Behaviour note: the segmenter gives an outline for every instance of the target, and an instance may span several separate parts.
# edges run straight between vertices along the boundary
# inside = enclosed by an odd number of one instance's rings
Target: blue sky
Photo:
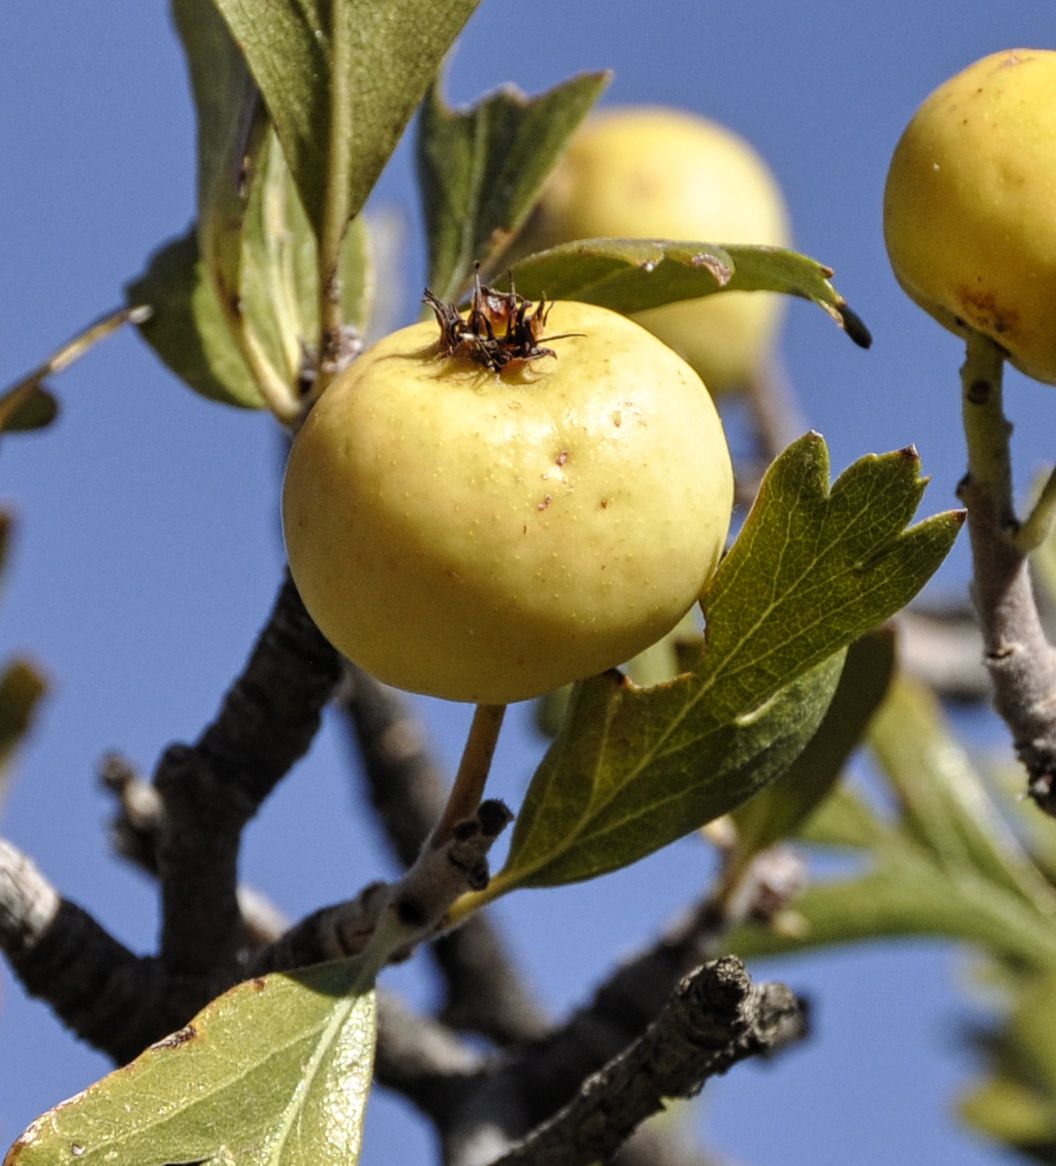
[[[4,444],[0,498],[18,514],[18,539],[0,610],[0,651],[29,651],[53,677],[54,691],[4,810],[1,828],[68,894],[90,908],[129,945],[151,947],[157,922],[152,887],[107,854],[104,821],[109,809],[92,776],[100,754],[116,747],[147,769],[167,742],[196,735],[239,666],[272,598],[282,565],[277,512],[279,445],[269,419],[213,406],[184,391],[132,334],[113,339],[58,381],[64,416],[48,433]],[[586,67],[616,70],[607,101],[685,105],[729,124],[754,142],[786,188],[798,247],[836,267],[838,285],[874,330],[874,349],[861,353],[810,305],[792,304],[783,349],[810,422],[829,439],[835,469],[865,453],[916,444],[933,479],[925,504],[932,511],[950,506],[962,466],[958,414],[959,345],[904,299],[883,255],[879,210],[887,161],[903,124],[934,85],[984,53],[1019,45],[1053,47],[1051,2],[852,5],[823,0],[796,3],[597,0],[484,0],[451,64],[451,96],[462,102],[507,79],[535,91]],[[182,230],[193,214],[193,121],[180,54],[163,3],[96,6],[42,0],[7,7],[0,71],[0,383],[33,366],[57,343],[121,299],[121,288],[160,241]],[[764,969],[811,992],[819,1021],[815,1042],[769,1066],[740,1068],[707,1093],[693,1120],[730,1159],[769,1166],[855,1161],[864,1166],[907,1160],[974,1166],[1008,1160],[953,1126],[949,1105],[970,1064],[955,1048],[965,956],[937,943],[851,950]],[[687,841],[633,869],[586,886],[511,896],[499,913],[516,949],[556,1012],[584,997],[614,959],[646,939],[708,876],[707,854]],[[243,872],[294,916],[351,892],[386,869],[348,780],[345,744],[332,727],[249,830]],[[42,1006],[27,1001],[0,964],[0,1145],[6,1146],[35,1114],[105,1072],[105,1061],[72,1042]],[[1052,455],[1053,390],[1012,376],[1008,392],[1021,483]],[[372,1110],[365,1162],[427,1161],[428,1135],[404,1109],[381,1097]],[[406,148],[384,176],[375,204],[402,216],[408,267],[403,303],[411,304],[424,278]],[[516,717],[499,755],[496,789],[516,804],[539,747],[523,716]],[[454,760],[469,717],[466,708],[421,702],[444,758]],[[939,577],[939,588],[962,589],[967,565],[962,545]],[[392,983],[421,1000],[429,989],[413,966],[394,973]]]

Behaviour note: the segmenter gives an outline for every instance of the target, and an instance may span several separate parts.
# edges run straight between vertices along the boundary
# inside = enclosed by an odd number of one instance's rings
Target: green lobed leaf
[[[464,293],[477,260],[486,271],[503,252],[532,209],[543,184],[565,144],[608,83],[611,75],[603,72],[577,76],[532,99],[512,86],[503,87],[467,109],[451,109],[444,100],[438,83],[433,85],[421,107],[416,143],[417,164],[429,253],[429,288],[443,300],[456,301]]]
[[[592,303],[628,314],[672,302],[729,290],[781,292],[810,300],[827,312],[861,348],[872,342],[867,328],[829,281],[833,270],[814,260],[789,250],[770,246],[641,239],[589,239],[561,245],[526,257],[513,265],[512,272],[518,292],[529,298],[564,299]]]
[[[87,1166],[115,1162],[143,1166],[164,1166],[171,1163],[232,1163],[247,1166],[352,1166],[359,1158],[365,1104],[371,1081],[376,1025],[372,979],[359,960],[345,960],[287,974],[275,974],[241,984],[208,1005],[188,1026],[145,1051],[140,1057],[36,1120],[10,1150],[4,1166]]]
[[[869,723],[888,691],[895,664],[895,635],[887,628],[866,635],[850,645],[834,696],[817,731],[789,768],[775,781],[732,813],[736,828],[738,861],[748,862],[753,855],[792,835],[831,792],[855,748],[860,744]]]
[[[708,626],[705,659],[709,674],[721,678],[731,708],[754,702],[773,688],[776,676],[790,679],[865,633],[908,604],[946,556],[964,521],[963,511],[947,511],[931,517],[906,530],[927,487],[915,449],[862,457],[846,470],[829,489],[828,449],[820,436],[811,432],[795,442],[769,467],[739,537],[701,599]]]
[[[150,317],[138,325],[141,334],[163,362],[190,387],[206,397],[231,405],[249,408],[265,407],[260,391],[240,352],[210,278],[199,257],[197,232],[193,229],[185,235],[162,246],[150,259],[146,272],[125,286],[129,304],[147,304],[153,309]]]
[[[441,61],[480,0],[391,0],[384,4],[362,0],[215,0],[258,83],[313,228],[320,239],[330,229],[327,220],[337,214],[343,224],[358,214]]]
[[[843,653],[836,653],[755,707],[729,719],[716,715],[706,702],[697,703],[695,677],[687,676],[659,688],[639,689],[614,671],[579,686],[565,723],[535,775],[520,813],[506,866],[496,879],[500,891],[511,885],[544,886],[590,878],[632,863],[734,808],[787,768],[818,727],[839,678]]]
[[[610,673],[579,685],[566,722],[534,777],[517,821],[506,866],[493,882],[492,896],[517,885],[543,885],[588,877],[625,865],[738,806],[789,765],[816,729],[836,686],[844,647],[903,607],[928,579],[947,553],[963,521],[959,513],[937,515],[905,531],[924,490],[917,458],[910,452],[863,458],[844,473],[829,491],[827,450],[821,438],[811,433],[791,446],[771,465],[740,535],[701,600],[707,623],[704,649],[694,669],[668,684],[643,690]]]

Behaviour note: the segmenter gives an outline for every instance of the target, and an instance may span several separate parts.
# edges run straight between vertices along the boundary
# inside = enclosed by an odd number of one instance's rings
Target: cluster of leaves
[[[282,422],[294,420],[336,318],[344,330],[368,328],[374,279],[364,203],[405,126],[421,103],[416,149],[429,244],[429,283],[444,298],[464,295],[476,263],[493,269],[528,214],[558,153],[607,82],[603,74],[580,76],[533,100],[504,89],[461,111],[446,106],[436,77],[443,57],[475,6],[475,0],[369,3],[364,0],[173,0],[198,111],[198,214],[194,229],[159,250],[127,293],[144,338],[191,389],[229,405],[271,408]],[[925,487],[913,451],[862,458],[831,486],[825,442],[810,434],[788,449],[769,470],[744,528],[702,600],[708,638],[684,672],[665,684],[643,689],[613,673],[582,683],[526,794],[505,866],[487,890],[455,905],[463,914],[512,889],[591,878],[629,863],[727,813],[740,811],[742,837],[758,850],[790,830],[824,796],[880,694],[861,682],[861,647],[845,662],[848,647],[907,604],[942,561],[960,526],[959,514],[941,514],[908,529]],[[21,1163],[133,1159],[148,1145],[157,1161],[347,1162],[356,1160],[374,1040],[372,983],[380,962],[375,953],[361,960],[245,984],[215,1002],[188,1027],[33,1127],[17,1147]],[[626,312],[729,289],[779,291],[816,301],[862,344],[868,336],[817,262],[789,251],[689,241],[587,240],[519,260],[512,271],[522,295],[579,298]],[[973,862],[985,849],[973,839],[963,843]],[[1008,899],[1028,893],[1025,882],[1006,889]],[[880,858],[879,833],[863,842]]]
[[[801,825],[798,837],[812,847],[858,857],[853,874],[812,885],[772,925],[746,924],[730,936],[731,947],[747,956],[795,953],[835,944],[913,935],[951,938],[969,945],[976,954],[981,1003],[997,1010],[998,1020],[974,1034],[973,1042],[988,1068],[988,1075],[962,1097],[961,1115],[982,1131],[1044,1163],[1056,1162],[1056,1060],[1052,1054],[1053,986],[1056,982],[1056,848],[1048,821],[1017,793],[1019,773],[982,772],[955,736],[937,699],[928,687],[903,676],[896,679],[866,733],[867,754],[874,765],[874,781],[860,788],[845,783],[833,790]],[[784,779],[766,793],[797,800]]]

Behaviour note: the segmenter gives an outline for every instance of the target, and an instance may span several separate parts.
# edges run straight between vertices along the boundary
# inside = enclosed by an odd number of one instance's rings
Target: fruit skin
[[[449,699],[495,704],[517,701],[619,664],[666,633],[695,601],[716,565],[726,538],[732,503],[732,470],[721,423],[702,381],[680,358],[632,321],[596,306],[559,302],[552,309],[547,334],[584,333],[552,342],[558,354],[495,373],[461,357],[438,358],[437,328],[432,321],[402,329],[371,347],[322,394],[293,443],[284,484],[284,530],[292,575],[309,613],[339,650],[389,684]]]
[[[1040,381],[1056,383],[1056,138],[1056,51],[1013,49],[986,56],[943,84],[926,99],[908,125],[895,150],[888,175],[884,203],[884,228],[889,257],[899,282],[911,298],[951,331],[964,333],[960,321],[998,341],[1018,368]]]
[[[604,237],[661,238],[719,243],[755,243],[782,246],[789,244],[788,216],[780,189],[762,159],[742,138],[720,125],[689,112],[661,107],[612,107],[593,116],[576,135],[548,183],[522,246],[537,250],[579,238]],[[691,363],[714,394],[743,387],[771,352],[785,302],[782,296],[759,292],[730,292],[645,310],[634,317]]]

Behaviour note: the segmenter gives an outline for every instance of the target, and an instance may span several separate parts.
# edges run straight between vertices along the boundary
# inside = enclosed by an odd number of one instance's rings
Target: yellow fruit
[[[595,305],[555,303],[544,334],[582,333],[549,343],[557,354],[493,372],[460,355],[441,357],[433,322],[406,327],[374,345],[322,394],[293,443],[284,485],[284,529],[291,572],[309,613],[339,650],[389,684],[450,699],[498,704],[523,699],[616,665],[664,635],[693,604],[715,567],[725,542],[732,505],[732,471],[721,423],[701,380],[681,359],[634,322]]]
[[[888,176],[884,204],[885,239],[895,275],[908,295],[946,327],[962,333],[964,324],[993,338],[1008,351],[1012,363],[1037,380],[1056,384],[1056,51],[1015,49],[987,56],[937,88],[917,111],[896,147]]]
[[[789,244],[788,215],[777,183],[758,154],[732,131],[696,115],[670,108],[616,108],[594,115],[576,135],[546,187],[526,242],[533,251],[583,237],[661,238],[723,243]],[[634,317],[691,363],[714,394],[741,387],[755,373],[772,348],[785,297],[763,292],[732,292],[663,306],[639,313]]]

